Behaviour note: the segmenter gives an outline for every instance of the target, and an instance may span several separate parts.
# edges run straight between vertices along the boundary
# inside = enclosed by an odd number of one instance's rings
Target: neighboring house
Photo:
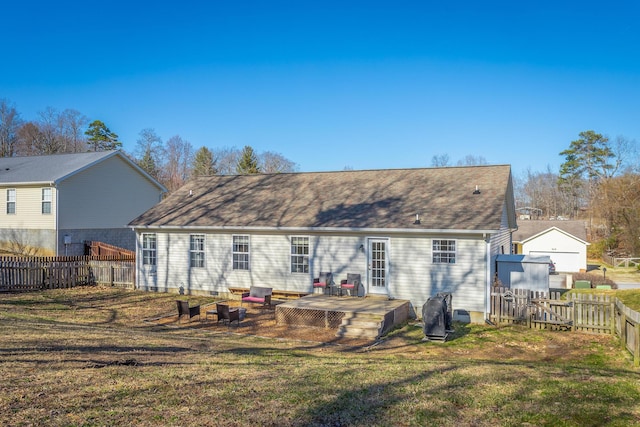
[[[535,256],[549,256],[556,266],[556,272],[575,272],[586,271],[587,265],[587,240],[586,225],[584,221],[561,221],[531,220],[531,221],[518,221],[518,230],[513,234],[514,248],[513,253]]]
[[[488,302],[496,255],[510,252],[512,231],[516,228],[511,172],[509,165],[491,166],[356,171],[203,177],[190,182],[129,224],[137,233],[137,287],[148,290],[225,295],[230,287],[269,286],[275,289],[312,293],[312,280],[322,272],[332,271],[336,284],[349,273],[361,274],[363,285],[360,293],[410,300],[416,313],[420,313],[427,299],[439,292],[452,292],[452,308],[467,311],[473,321],[483,321],[489,309]]]
[[[109,151],[38,156],[0,158],[0,247],[10,250],[18,249],[39,255],[83,255],[85,241],[100,241],[131,250],[135,249],[135,234],[126,224],[159,202],[166,189],[119,151]]]

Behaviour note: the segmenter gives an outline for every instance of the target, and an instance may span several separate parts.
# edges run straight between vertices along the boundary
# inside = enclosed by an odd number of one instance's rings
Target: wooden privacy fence
[[[130,287],[135,287],[135,257],[102,257],[80,256],[78,257],[0,257],[0,291],[32,291],[46,289],[70,288],[78,286],[99,284],[111,286]]]
[[[135,257],[135,251],[133,251],[98,241],[85,241],[85,255],[94,257],[97,256],[122,257],[127,258],[131,257]]]
[[[568,294],[566,299],[561,298],[562,293],[557,291],[547,292],[533,291],[525,289],[512,289],[501,287],[493,287],[491,293],[491,307],[490,320],[496,324],[520,323],[536,329],[564,329],[592,333],[617,334],[621,339],[622,344],[634,355],[634,364],[640,367],[640,313],[633,311],[620,302],[617,298],[606,295],[582,294]]]

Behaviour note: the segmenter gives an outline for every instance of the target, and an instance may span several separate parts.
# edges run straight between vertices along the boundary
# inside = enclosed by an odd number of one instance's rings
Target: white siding
[[[512,250],[512,233],[508,226],[508,222],[507,209],[505,204],[503,211],[501,222],[501,230],[497,233],[492,234],[490,238],[490,278],[493,278],[495,274],[495,259],[497,255],[506,254],[511,254]]]
[[[157,274],[152,276],[139,264],[138,285],[142,289],[176,290],[182,287],[185,293],[206,293],[211,294],[226,293],[229,287],[269,286],[279,290],[312,291],[312,279],[322,271],[332,271],[336,284],[349,273],[361,274],[365,291],[367,287],[367,254],[360,250],[360,244],[366,248],[367,237],[385,237],[353,234],[333,235],[309,235],[310,253],[310,270],[308,274],[290,272],[290,234],[250,234],[250,267],[250,271],[232,270],[232,236],[239,233],[205,233],[205,268],[189,268],[189,232],[175,232],[170,233],[158,233]],[[481,236],[446,236],[435,235],[418,237],[406,236],[388,236],[389,272],[389,297],[411,300],[417,314],[421,315],[422,306],[428,298],[439,292],[453,292],[453,308],[477,312],[484,312],[487,247]],[[433,264],[432,259],[432,239],[455,239],[457,252],[455,264]],[[138,260],[141,259],[141,237],[138,233]]]
[[[453,308],[480,312],[484,311],[484,303],[486,246],[482,238],[471,239],[465,236],[445,236],[435,235],[420,237],[395,237],[390,240],[390,277],[389,284],[391,297],[410,300],[417,314],[421,316],[422,308],[427,299],[439,292],[452,292],[452,302]],[[456,264],[433,264],[432,259],[432,239],[452,239],[456,241]]]
[[[131,166],[118,156],[113,156],[62,181],[59,186],[59,228],[81,229],[126,227],[129,222],[139,215],[159,202],[161,193],[160,189]]]

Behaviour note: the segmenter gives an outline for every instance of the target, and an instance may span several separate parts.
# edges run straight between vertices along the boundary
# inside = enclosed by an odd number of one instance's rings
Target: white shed
[[[549,266],[550,258],[547,256],[536,257],[523,255],[498,255],[496,259],[498,278],[502,285],[514,289],[528,289],[536,291],[549,291]]]

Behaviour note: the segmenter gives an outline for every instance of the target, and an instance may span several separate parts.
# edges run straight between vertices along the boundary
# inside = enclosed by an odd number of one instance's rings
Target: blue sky
[[[288,1],[77,2],[69,1],[45,2],[25,0],[4,5],[0,33],[4,41],[0,74],[0,97],[12,102],[25,120],[32,120],[47,107],[76,109],[91,119],[100,119],[119,135],[126,151],[133,151],[141,129],[152,128],[165,140],[177,134],[196,147],[218,148],[251,146],[257,151],[276,151],[299,165],[299,171],[428,167],[434,155],[448,155],[452,164],[467,155],[482,156],[491,164],[511,164],[515,174],[557,169],[563,160],[559,155],[581,131],[592,129],[612,138],[640,139],[640,4],[635,1],[452,1]]]

